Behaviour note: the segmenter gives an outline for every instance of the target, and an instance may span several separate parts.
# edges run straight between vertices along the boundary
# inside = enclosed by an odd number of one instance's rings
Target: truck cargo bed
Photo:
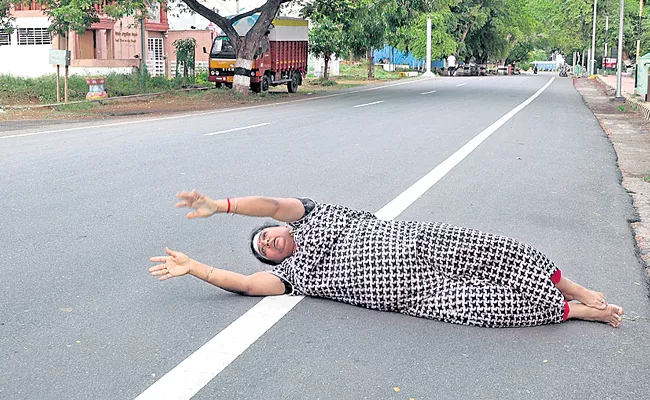
[[[272,60],[271,69],[276,71],[297,70],[307,70],[308,48],[308,41],[270,41],[270,51]]]

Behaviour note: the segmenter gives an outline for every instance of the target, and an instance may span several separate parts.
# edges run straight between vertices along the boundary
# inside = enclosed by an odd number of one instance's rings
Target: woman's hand
[[[218,211],[217,209],[216,202],[210,198],[199,193],[195,189],[190,192],[179,192],[175,195],[180,200],[176,205],[177,208],[186,207],[195,209],[185,216],[189,219],[210,217]]]
[[[191,258],[182,253],[170,250],[169,248],[165,248],[165,250],[169,256],[163,256],[151,257],[149,261],[156,262],[162,262],[163,264],[156,265],[148,269],[152,276],[160,276],[159,280],[162,281],[174,277],[182,276],[188,274],[190,271]]]

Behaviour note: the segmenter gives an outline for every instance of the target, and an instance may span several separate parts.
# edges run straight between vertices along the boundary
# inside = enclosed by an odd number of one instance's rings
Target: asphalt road
[[[302,196],[377,211],[549,81],[551,75],[444,79],[440,78],[375,85],[322,98],[235,111],[155,119],[0,128],[0,371],[0,399],[134,399],[261,300],[229,294],[188,276],[160,283],[148,275],[149,258],[169,246],[205,263],[247,274],[264,269],[247,251],[248,232],[260,222],[252,218],[223,216],[190,222],[174,206],[175,191],[196,188],[214,197],[253,195]],[[194,396],[202,399],[650,399],[648,289],[627,221],[636,217],[628,195],[621,186],[613,147],[569,80],[558,78],[533,102],[509,120],[397,218],[437,220],[519,238],[547,253],[571,279],[606,293],[609,301],[625,307],[627,318],[619,329],[596,323],[572,321],[556,325],[522,329],[493,329],[466,327],[363,309],[320,299],[305,298]]]

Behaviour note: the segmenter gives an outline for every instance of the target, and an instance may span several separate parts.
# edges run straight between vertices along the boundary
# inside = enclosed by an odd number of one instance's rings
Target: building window
[[[11,45],[11,37],[10,33],[5,30],[0,30],[0,46],[5,45]]]
[[[52,39],[50,34],[47,30],[47,28],[17,28],[17,45],[44,45],[52,43]]]

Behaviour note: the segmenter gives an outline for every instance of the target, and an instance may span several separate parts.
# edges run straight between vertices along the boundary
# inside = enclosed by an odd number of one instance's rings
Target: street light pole
[[[622,98],[621,92],[622,78],[622,60],[623,38],[624,9],[625,0],[620,0],[619,21],[618,47],[617,62],[617,72],[616,87],[616,91],[615,98]]]
[[[429,16],[427,19],[427,38],[426,61],[426,71],[423,75],[423,77],[433,77],[434,75],[431,71],[431,19]]]
[[[590,56],[590,64],[588,70],[588,75],[595,75],[595,46],[596,28],[597,6],[597,0],[594,0],[593,12],[592,35],[592,39]]]

